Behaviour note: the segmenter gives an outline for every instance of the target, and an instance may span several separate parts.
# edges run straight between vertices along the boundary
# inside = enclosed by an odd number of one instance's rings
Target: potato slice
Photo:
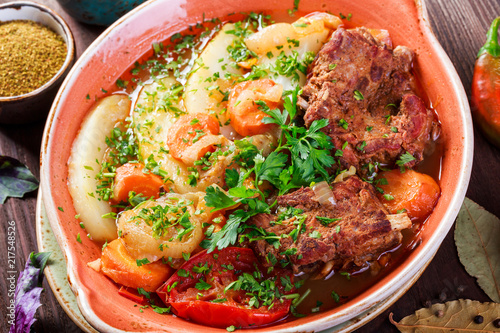
[[[167,138],[169,129],[177,120],[180,115],[186,113],[181,94],[173,95],[178,86],[178,82],[173,77],[167,77],[144,86],[139,95],[133,111],[134,130],[137,135],[140,155],[146,164],[152,160],[159,164],[160,168],[167,172],[169,181],[165,184],[175,192],[180,194],[202,191],[208,186],[215,182],[220,182],[225,168],[229,164],[231,155],[224,159],[223,163],[218,163],[208,171],[203,173],[203,177],[198,181],[196,186],[189,185],[189,176],[191,172],[186,164],[170,156]],[[218,143],[225,145],[229,144],[228,140],[220,135]]]
[[[116,125],[124,121],[130,111],[131,103],[127,95],[112,95],[99,101],[83,122],[81,129],[73,144],[71,155],[68,162],[68,186],[75,209],[86,229],[94,240],[99,242],[110,241],[118,237],[114,219],[101,217],[113,210],[108,203],[99,199],[95,194],[97,182],[95,178],[101,167],[96,161],[102,161],[107,148],[105,139]]]
[[[173,158],[168,152],[169,148],[167,144],[167,139],[168,131],[178,118],[181,115],[186,113],[181,96],[182,94],[176,89],[182,89],[174,77],[168,77],[158,80],[144,86],[140,92],[132,114],[134,125],[134,131],[137,135],[140,155],[146,164],[151,157],[164,170],[168,173],[168,177],[173,181],[166,184],[179,193],[184,193],[181,186],[177,187],[176,184],[182,184],[186,182],[189,172],[183,163]]]
[[[275,66],[279,55],[283,52],[286,57],[292,56],[294,52],[297,52],[297,60],[303,61],[309,51],[314,55],[317,53],[329,37],[332,31],[342,24],[342,21],[336,16],[325,13],[313,13],[312,15],[298,19],[297,21],[291,24],[287,23],[278,23],[268,26],[260,31],[251,35],[244,40],[249,50],[253,51],[259,56],[257,65],[270,68]],[[297,82],[294,82],[293,76],[273,75],[271,78],[277,83],[283,86],[284,91],[291,90],[295,87]],[[299,78],[298,82],[299,86],[304,86],[307,77],[302,73],[299,73]]]
[[[225,32],[236,29],[234,25],[229,23],[224,25],[220,32],[209,42],[199,57],[194,66],[186,84],[185,97],[186,110],[190,113],[207,112],[216,116],[223,125],[227,119],[224,113],[224,109],[227,103],[223,102],[224,96],[223,92],[227,91],[234,83],[232,79],[226,79],[226,74],[239,76],[243,74],[243,71],[227,64],[235,61],[230,58],[227,48],[238,38],[234,35]]]

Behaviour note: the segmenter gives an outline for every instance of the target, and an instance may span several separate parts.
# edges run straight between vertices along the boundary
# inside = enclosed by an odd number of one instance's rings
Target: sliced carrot
[[[174,271],[170,266],[161,262],[155,262],[138,266],[137,261],[130,256],[120,239],[116,239],[108,244],[104,249],[102,253],[101,260],[102,264],[101,271],[107,276],[117,283],[135,289],[142,288],[146,291],[150,292],[154,291],[172,275]]]
[[[261,80],[248,81],[242,82],[234,86],[229,96],[228,103],[228,110],[230,119],[230,123],[237,133],[243,136],[251,136],[264,133],[272,129],[276,124],[266,124],[261,121],[264,118],[269,116],[258,108],[261,108],[256,102],[260,100],[264,102],[271,109],[275,109],[281,105],[281,100],[283,87],[269,79],[259,79]]]
[[[379,193],[380,199],[393,215],[404,209],[412,220],[423,221],[432,211],[437,203],[440,193],[440,187],[433,178],[428,175],[411,170],[407,170],[403,173],[398,169],[389,171],[381,172],[376,179],[386,178],[388,184],[384,185],[379,181],[377,186],[383,189],[384,193]]]
[[[184,152],[202,137],[209,134],[218,135],[220,130],[219,122],[215,117],[207,114],[199,113],[197,114],[190,114],[181,116],[172,126],[169,130],[167,138],[167,143],[171,156],[179,160],[182,160],[183,151]],[[206,146],[198,151],[198,158],[200,158],[210,151],[215,149],[211,146]]]
[[[163,181],[160,176],[150,173],[143,173],[144,165],[137,163],[127,163],[117,168],[115,178],[113,192],[114,196],[113,200],[116,202],[127,201],[130,190],[131,191],[142,194],[146,197],[152,197],[159,198],[160,189],[163,185]]]

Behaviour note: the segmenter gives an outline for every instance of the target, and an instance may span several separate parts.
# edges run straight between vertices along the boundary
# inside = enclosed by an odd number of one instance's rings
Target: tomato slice
[[[296,292],[293,283],[293,276],[290,271],[275,267],[270,274],[262,267],[251,249],[232,247],[210,253],[205,250],[194,256],[181,266],[178,271],[157,290],[157,294],[167,305],[172,307],[173,311],[177,316],[205,325],[224,328],[233,325],[237,327],[253,327],[268,324],[281,319],[287,315],[292,301],[282,296]]]
[[[148,300],[144,295],[140,295],[137,291],[136,289],[130,288],[125,286],[121,286],[118,292],[119,294],[120,295],[133,301],[139,304],[144,305],[148,304]]]

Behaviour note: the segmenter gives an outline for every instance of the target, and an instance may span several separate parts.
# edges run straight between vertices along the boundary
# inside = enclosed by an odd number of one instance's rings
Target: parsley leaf
[[[406,164],[416,159],[408,152],[406,152],[400,156],[399,160],[396,161],[396,166],[397,164],[400,168],[401,172],[404,172],[405,170],[405,164]]]
[[[208,290],[213,287],[211,285],[203,280],[200,279],[198,283],[196,283],[195,288],[199,290]]]
[[[396,163],[397,165],[401,166],[406,164],[416,159],[409,152],[405,152],[405,153],[401,155],[399,159]]]
[[[240,175],[237,170],[233,169],[226,169],[225,172],[225,179],[226,185],[230,188],[239,186]]]
[[[292,91],[290,95],[284,98],[284,103],[283,105],[284,109],[288,114],[290,118],[290,119],[294,119],[297,113],[297,102],[300,89],[300,86],[297,85],[295,89]]]
[[[255,171],[257,179],[262,180],[266,180],[277,187],[279,187],[280,183],[279,176],[283,169],[288,158],[285,154],[281,153],[272,152],[262,163],[255,163]]]
[[[238,229],[241,223],[247,220],[255,214],[251,214],[241,209],[238,209],[230,215],[226,223],[220,231],[213,233],[211,239],[206,239],[202,241],[201,246],[208,249],[208,253],[214,251],[216,247],[222,249],[227,247],[232,244],[235,244],[238,234]]]
[[[144,259],[136,259],[136,265],[139,267],[146,264],[150,263],[148,259],[146,258],[142,258]]]
[[[233,160],[239,165],[249,167],[253,167],[254,163],[254,158],[260,153],[257,147],[247,140],[235,140],[234,142],[239,151],[239,153],[235,156]]]
[[[204,198],[207,206],[214,207],[213,211],[229,208],[237,203],[227,195],[218,187],[212,186],[206,188],[206,194]]]
[[[316,216],[316,218],[322,225],[327,226],[331,223],[341,220],[341,218],[330,218],[318,216]]]

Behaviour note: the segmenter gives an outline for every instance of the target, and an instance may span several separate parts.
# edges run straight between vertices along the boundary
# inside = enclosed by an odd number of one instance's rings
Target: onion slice
[[[181,161],[187,165],[190,166],[194,165],[194,162],[200,158],[200,151],[206,147],[213,146],[224,143],[225,139],[223,135],[206,134],[200,138],[197,142],[186,148],[181,157]]]
[[[334,183],[342,182],[343,181],[349,177],[355,175],[356,175],[356,169],[354,166],[350,166],[350,168],[346,171],[344,171],[338,175],[337,176],[334,181]]]
[[[335,197],[334,199],[333,193],[330,187],[326,181],[322,181],[312,186],[312,188],[315,194],[317,201],[322,205],[329,206],[333,205],[334,207],[336,204]]]

